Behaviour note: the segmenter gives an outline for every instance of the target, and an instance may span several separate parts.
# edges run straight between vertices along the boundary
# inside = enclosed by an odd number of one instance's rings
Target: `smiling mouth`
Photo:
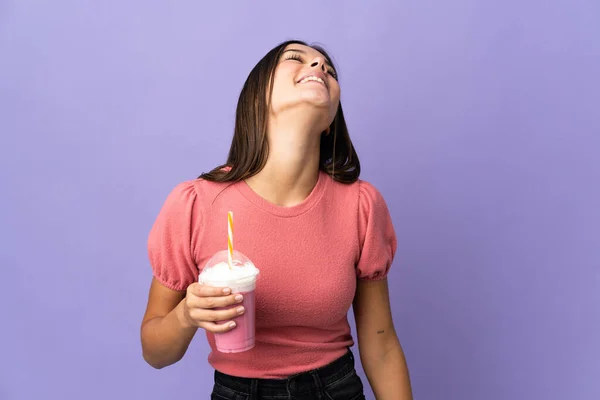
[[[315,76],[308,76],[299,81],[300,84],[310,82],[317,82],[322,84],[326,86],[325,82],[320,78]]]

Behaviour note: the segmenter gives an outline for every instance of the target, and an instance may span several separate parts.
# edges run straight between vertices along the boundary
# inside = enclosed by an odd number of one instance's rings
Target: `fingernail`
[[[237,302],[241,302],[243,300],[243,296],[241,295],[237,295],[236,294],[235,299]]]
[[[234,322],[230,322],[229,325],[230,328],[234,328],[236,325],[236,323]]]
[[[223,293],[227,295],[231,293],[231,289],[229,288],[225,288],[224,290],[223,288]]]
[[[238,307],[240,308],[236,308],[238,309],[236,310],[238,314],[242,314],[244,311],[244,307]]]

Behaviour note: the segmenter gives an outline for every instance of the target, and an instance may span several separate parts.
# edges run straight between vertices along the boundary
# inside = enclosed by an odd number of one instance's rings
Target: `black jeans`
[[[362,382],[354,367],[354,358],[350,349],[347,354],[328,365],[318,369],[291,376],[286,379],[255,379],[234,377],[215,371],[215,382],[211,398],[219,400],[256,400],[260,399],[283,400],[312,400],[316,399],[331,400],[346,400],[365,399]]]

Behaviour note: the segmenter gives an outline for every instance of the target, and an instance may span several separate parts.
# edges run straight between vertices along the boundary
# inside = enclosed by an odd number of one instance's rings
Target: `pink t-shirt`
[[[395,254],[397,242],[392,222],[386,204],[379,191],[369,183],[361,180],[351,184],[338,183],[321,171],[316,187],[303,202],[293,207],[277,206],[260,197],[245,182],[229,183],[215,183],[199,179],[184,182],[177,185],[167,198],[149,234],[148,251],[154,276],[167,287],[182,292],[197,279],[202,267],[215,252],[226,249],[227,239],[227,211],[233,211],[235,219],[235,248],[250,258],[261,271],[256,290],[256,346],[249,351],[229,354],[216,351],[213,333],[206,332],[212,351],[207,359],[213,368],[230,375],[254,378],[282,378],[326,365],[345,353],[347,347],[353,345],[347,314],[354,298],[357,279],[373,280],[386,278]]]

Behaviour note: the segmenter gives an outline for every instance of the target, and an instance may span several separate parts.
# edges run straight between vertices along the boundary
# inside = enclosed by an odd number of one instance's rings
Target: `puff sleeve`
[[[364,280],[380,280],[386,277],[394,259],[397,247],[397,240],[390,214],[385,201],[380,192],[370,183],[363,181],[359,181],[359,192],[358,221],[360,254],[356,269],[358,278]]]
[[[167,197],[148,235],[148,255],[154,277],[167,287],[174,290],[183,291],[192,283],[197,280],[198,270],[192,255],[191,243],[194,226],[198,222],[193,220],[198,217],[194,209],[197,195],[192,182],[185,182],[177,185]]]

